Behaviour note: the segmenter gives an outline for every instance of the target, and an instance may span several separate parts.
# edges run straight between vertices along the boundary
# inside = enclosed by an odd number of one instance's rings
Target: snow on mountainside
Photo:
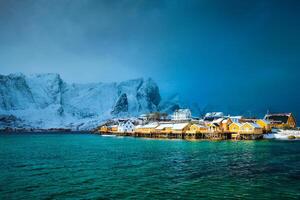
[[[12,74],[8,75],[0,75],[0,128],[10,127],[15,128],[70,128],[74,130],[85,130],[90,129],[98,125],[101,121],[118,116],[136,116],[142,113],[157,111],[161,99],[158,86],[152,79],[138,79],[116,83],[69,84],[63,81],[58,74],[39,74],[27,76],[20,74]]]

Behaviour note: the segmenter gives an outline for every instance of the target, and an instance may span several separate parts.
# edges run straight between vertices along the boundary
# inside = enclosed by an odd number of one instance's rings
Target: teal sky
[[[198,103],[202,106],[222,106],[244,110],[255,108],[260,111],[291,111],[300,116],[300,96],[298,92],[300,88],[299,74],[300,70],[300,1],[254,0],[250,1],[230,0],[225,1],[217,0],[158,1],[154,0],[141,1],[127,0],[35,0],[1,0],[0,5],[0,73],[5,74],[20,72],[27,74],[49,72],[60,73],[63,79],[69,82],[77,82],[120,81],[140,77],[152,77],[159,85],[163,94],[179,93],[183,99]]]

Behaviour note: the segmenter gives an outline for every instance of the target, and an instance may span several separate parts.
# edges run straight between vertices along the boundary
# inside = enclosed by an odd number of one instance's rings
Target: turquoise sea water
[[[123,137],[106,137],[89,134],[17,134],[9,135],[0,135],[0,199],[137,199],[209,199],[220,198],[243,199],[300,199],[300,141],[224,141],[218,142],[202,141],[192,142],[180,140],[161,140]]]

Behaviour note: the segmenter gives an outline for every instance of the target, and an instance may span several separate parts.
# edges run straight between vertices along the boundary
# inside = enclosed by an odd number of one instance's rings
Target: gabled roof
[[[214,120],[211,122],[215,124],[219,124],[225,119],[223,118],[219,118]]]
[[[239,127],[243,126],[242,125],[241,123],[234,122],[232,123],[228,126],[237,125]]]
[[[137,129],[143,127],[141,126],[143,125],[138,125],[134,127]]]
[[[270,114],[266,114],[266,116],[290,116],[293,114],[291,113],[274,113]]]
[[[112,126],[107,126],[110,128],[118,127],[118,125],[110,125]]]
[[[199,128],[208,128],[206,126],[199,124],[194,124],[191,126],[197,126]]]
[[[258,124],[254,123],[253,123],[245,122],[247,123],[243,123],[242,126],[249,125],[253,127],[254,128],[261,128]]]
[[[176,123],[175,125],[174,123],[172,129],[177,130],[181,130],[185,128],[187,126],[188,126],[189,123]]]
[[[155,128],[160,125],[156,122],[153,123],[150,123],[142,126],[141,128]]]
[[[122,126],[129,123],[132,124],[133,124],[131,120],[127,120],[125,121],[119,122],[119,126]]]
[[[273,114],[269,114],[265,115],[264,119],[269,120],[272,124],[272,122],[281,123],[287,123],[289,117],[292,116],[292,113],[277,113]]]
[[[165,128],[172,128],[173,126],[173,124],[168,124],[164,123],[166,124],[161,124],[157,127],[155,129],[159,130],[163,130]]]
[[[229,116],[230,119],[240,119],[244,116]]]

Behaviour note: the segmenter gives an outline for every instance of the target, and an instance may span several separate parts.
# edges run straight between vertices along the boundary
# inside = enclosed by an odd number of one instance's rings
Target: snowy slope
[[[51,128],[68,128],[80,130],[85,129],[90,129],[98,125],[101,121],[118,116],[134,116],[148,112],[157,111],[161,99],[158,86],[150,79],[138,79],[116,83],[69,84],[63,81],[58,74],[38,74],[27,76],[20,74],[12,74],[5,76],[0,74],[0,128],[9,127],[16,128],[14,127]]]

